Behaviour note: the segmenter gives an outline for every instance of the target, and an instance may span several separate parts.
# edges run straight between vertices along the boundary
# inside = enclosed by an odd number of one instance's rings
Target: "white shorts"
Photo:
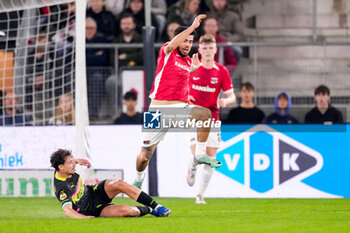
[[[220,131],[218,132],[210,132],[207,141],[207,147],[219,148],[221,145],[221,133]],[[195,132],[191,133],[190,144],[190,145],[194,145],[197,141],[197,134],[198,133]]]
[[[144,147],[148,147],[158,143],[162,140],[163,140],[165,136],[169,129],[170,128],[161,128],[159,129],[151,129],[143,130],[142,135],[142,146]],[[191,109],[196,105],[190,105],[186,103],[177,103],[179,104],[163,105],[151,105],[149,108],[153,111],[159,110],[161,112],[163,107],[164,108],[183,108],[184,111],[180,111],[183,113],[184,118],[188,118],[190,115]]]

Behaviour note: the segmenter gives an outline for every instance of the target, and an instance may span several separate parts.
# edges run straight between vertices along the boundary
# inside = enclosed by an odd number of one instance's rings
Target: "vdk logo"
[[[218,171],[242,184],[247,187],[260,193],[264,193],[292,180],[301,180],[319,171],[323,165],[323,159],[320,153],[281,133],[265,125],[258,125],[223,143],[221,150],[217,154],[217,159],[223,162],[223,165]]]
[[[144,117],[143,128],[146,129],[160,129],[161,127],[161,111],[160,113],[158,109],[155,113],[155,111],[150,111],[144,112]]]

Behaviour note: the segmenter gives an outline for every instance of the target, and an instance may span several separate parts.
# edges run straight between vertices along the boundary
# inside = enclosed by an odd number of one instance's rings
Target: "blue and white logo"
[[[144,117],[143,128],[146,129],[160,129],[161,127],[161,111],[160,113],[158,109],[157,111],[150,111],[144,112]]]
[[[23,155],[16,151],[15,151],[12,153],[7,152],[2,150],[2,144],[0,144],[0,169],[9,168],[13,168],[22,167],[23,165]]]
[[[217,154],[217,159],[223,162],[223,166],[217,171],[234,180],[251,190],[260,193],[264,193],[291,182],[298,182],[320,171],[323,166],[323,158],[320,153],[281,133],[265,125],[258,125],[224,142],[220,150]]]

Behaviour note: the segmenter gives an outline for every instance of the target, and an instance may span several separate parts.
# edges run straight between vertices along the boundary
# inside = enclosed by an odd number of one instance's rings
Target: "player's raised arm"
[[[76,164],[78,164],[82,166],[86,166],[88,168],[92,167],[91,166],[91,164],[87,159],[75,158],[74,160]]]
[[[165,53],[169,53],[178,47],[195,29],[199,27],[201,23],[206,17],[206,15],[204,14],[199,14],[194,20],[191,26],[189,27],[185,30],[174,37],[170,42],[164,49]]]
[[[94,216],[86,216],[81,214],[77,212],[73,209],[71,204],[66,204],[62,209],[67,217],[72,218],[94,218]]]

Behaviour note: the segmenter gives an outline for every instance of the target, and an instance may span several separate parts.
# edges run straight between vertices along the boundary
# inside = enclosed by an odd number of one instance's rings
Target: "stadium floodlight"
[[[8,0],[0,2],[0,95],[0,115],[2,115],[0,124],[10,126],[37,126],[74,124],[76,128],[76,142],[75,155],[81,157],[88,157],[86,130],[89,120],[88,115],[85,60],[85,22],[86,0]],[[72,102],[72,108],[62,108],[59,112],[58,108],[59,102],[65,97]],[[15,114],[5,115],[14,110]]]

